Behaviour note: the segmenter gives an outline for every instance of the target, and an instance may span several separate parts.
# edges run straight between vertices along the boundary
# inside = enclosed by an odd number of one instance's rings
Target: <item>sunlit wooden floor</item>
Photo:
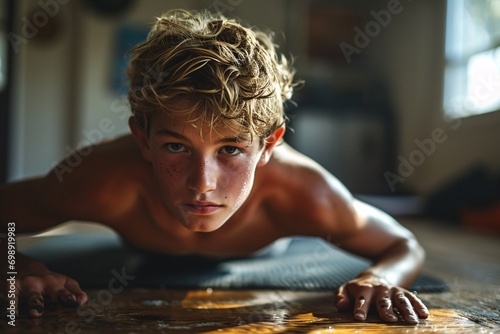
[[[16,321],[16,327],[8,326],[6,322],[0,322],[0,332],[25,333],[251,333],[477,333],[500,333],[500,262],[498,258],[500,247],[499,238],[479,235],[458,230],[453,226],[438,225],[416,220],[408,220],[403,223],[415,232],[427,250],[428,256],[426,271],[446,281],[451,291],[440,293],[427,293],[418,295],[430,308],[431,316],[416,326],[409,326],[401,322],[394,324],[382,324],[376,316],[372,316],[364,323],[353,322],[351,313],[337,313],[332,304],[332,292],[317,292],[265,290],[159,290],[125,289],[111,293],[107,290],[94,290],[88,291],[92,301],[80,309],[63,308],[50,306],[43,318],[31,319],[21,316]]]
[[[361,330],[384,333],[487,333],[494,330],[469,319],[455,310],[435,308],[431,310],[431,317],[416,326],[407,326],[402,323],[387,325],[379,323],[377,317],[370,317],[366,323],[357,323],[352,321],[352,315],[334,312],[331,302],[331,294],[318,292],[268,291],[210,291],[202,290],[180,291],[166,290],[162,291],[134,290],[115,295],[110,302],[101,300],[104,304],[96,302],[78,310],[68,309],[51,310],[42,319],[19,319],[15,332],[24,333],[112,333],[116,332],[137,333],[289,333],[356,333]],[[99,296],[99,291],[93,291],[94,297]]]
[[[19,318],[15,328],[9,329],[16,333],[113,333],[117,332],[136,333],[355,333],[362,332],[403,333],[494,333],[495,327],[478,323],[468,318],[466,313],[456,309],[438,308],[431,308],[431,317],[416,326],[407,326],[403,322],[388,325],[380,323],[377,317],[373,316],[363,323],[353,322],[351,314],[337,313],[332,306],[330,293],[318,292],[271,291],[199,290],[182,291],[174,290],[152,291],[148,290],[131,290],[116,294],[106,301],[96,290],[90,293],[97,300],[78,310],[63,308],[50,310],[40,319]],[[457,298],[456,294],[447,294],[448,297]],[[439,304],[434,296],[432,304]],[[425,300],[427,295],[421,295]]]

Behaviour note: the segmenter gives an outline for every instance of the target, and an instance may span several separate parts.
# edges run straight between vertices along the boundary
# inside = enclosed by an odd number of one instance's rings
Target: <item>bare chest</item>
[[[269,212],[262,206],[255,202],[245,205],[220,228],[215,231],[206,233],[190,231],[175,220],[165,207],[158,203],[147,203],[130,215],[123,221],[118,224],[117,230],[125,241],[138,248],[151,251],[169,254],[197,254],[209,256],[239,256],[251,254],[264,248],[277,239],[286,235],[278,226]]]

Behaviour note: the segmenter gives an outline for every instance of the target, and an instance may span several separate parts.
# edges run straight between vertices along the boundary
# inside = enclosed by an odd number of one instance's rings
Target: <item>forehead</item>
[[[249,133],[244,133],[222,123],[220,124],[213,124],[201,117],[200,118],[200,113],[173,113],[159,112],[154,114],[151,120],[151,129],[152,135],[172,134],[172,132],[179,134],[187,138],[199,138],[203,141],[213,142],[218,140],[221,138],[232,138],[236,141],[247,142],[250,146],[251,137]]]

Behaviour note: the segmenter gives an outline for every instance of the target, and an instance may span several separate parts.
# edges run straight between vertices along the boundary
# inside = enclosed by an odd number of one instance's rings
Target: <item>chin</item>
[[[197,232],[206,233],[213,232],[217,230],[224,225],[224,222],[216,224],[212,223],[193,223],[183,224],[187,229],[193,232]]]

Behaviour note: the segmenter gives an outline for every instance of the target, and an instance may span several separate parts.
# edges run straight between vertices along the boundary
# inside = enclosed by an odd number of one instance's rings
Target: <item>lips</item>
[[[208,215],[213,213],[221,209],[224,206],[210,202],[197,202],[199,201],[191,203],[186,204],[182,204],[181,207],[185,210],[191,213],[199,215]]]

